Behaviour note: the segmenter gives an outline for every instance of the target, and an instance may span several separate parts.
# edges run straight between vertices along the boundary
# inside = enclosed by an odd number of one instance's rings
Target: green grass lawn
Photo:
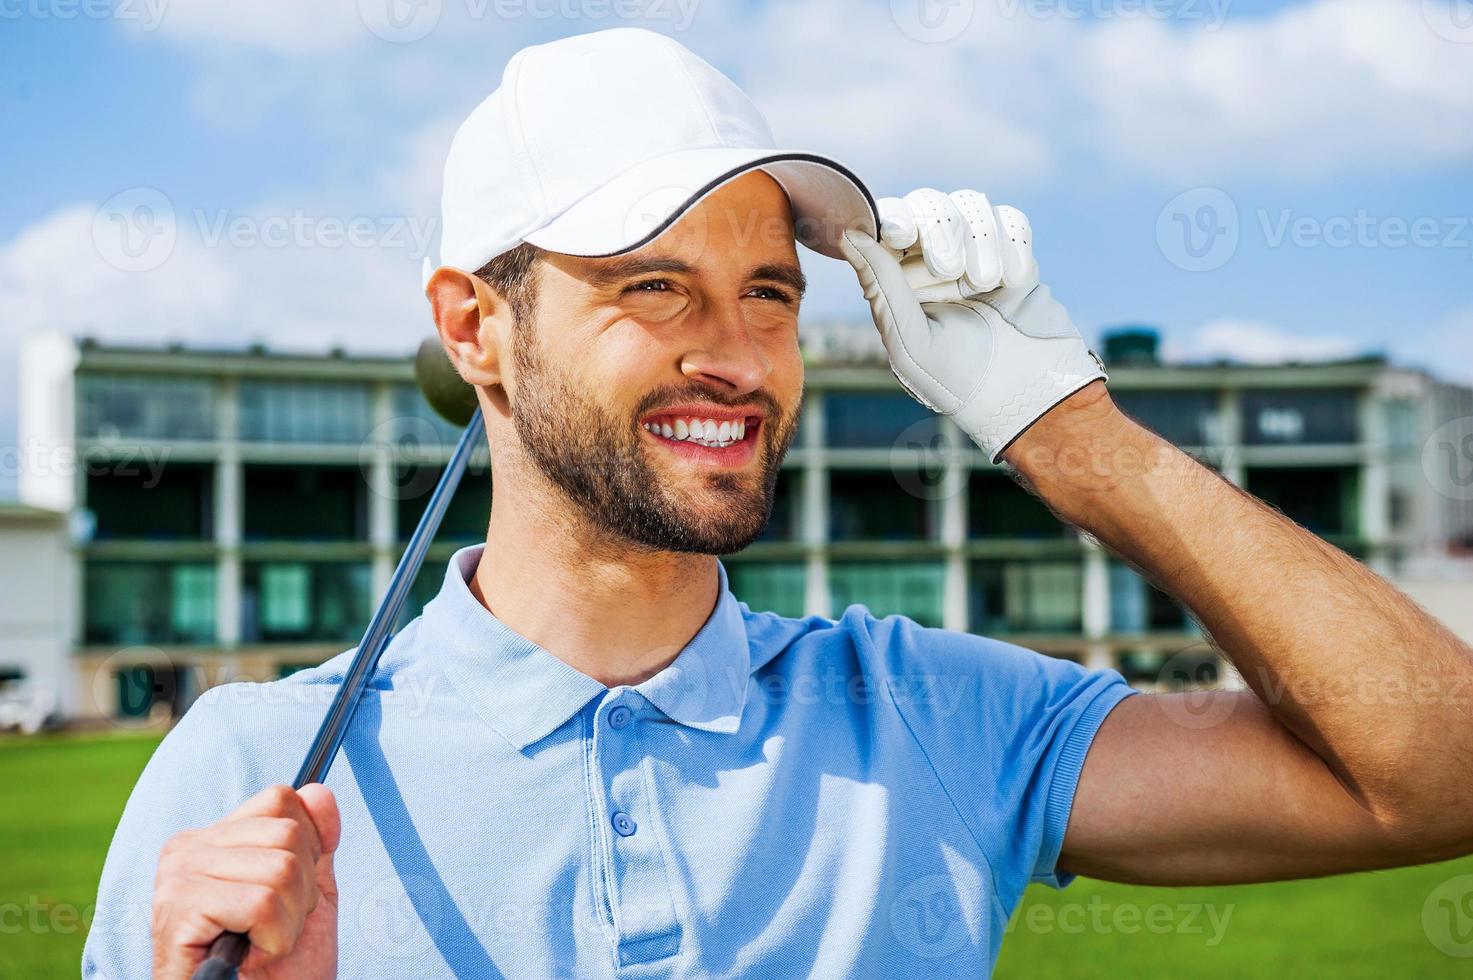
[[[1473,873],[1473,858],[1440,865],[1308,882],[1232,888],[1148,889],[1081,880],[1062,893],[1035,886],[1010,925],[999,967],[999,977],[1248,977],[1304,974],[1352,978],[1473,976],[1473,958],[1455,958],[1439,950],[1424,927],[1424,907],[1430,909],[1431,930],[1445,947],[1473,955],[1473,935],[1447,932],[1451,928],[1473,932],[1473,878],[1432,893],[1449,880]],[[103,858],[127,793],[157,742],[156,735],[56,736],[0,740],[0,843],[0,978],[34,980],[75,976]]]

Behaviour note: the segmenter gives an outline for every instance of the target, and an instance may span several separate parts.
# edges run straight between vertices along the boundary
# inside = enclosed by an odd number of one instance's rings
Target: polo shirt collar
[[[424,608],[420,625],[422,656],[441,665],[448,678],[479,716],[520,752],[553,732],[608,688],[507,627],[475,598],[468,585],[485,547],[477,544],[454,553],[448,565],[441,590]],[[708,620],[668,667],[633,689],[673,721],[699,730],[728,733],[738,730],[752,664],[741,606],[729,590],[725,570],[718,562],[719,592],[717,604]]]

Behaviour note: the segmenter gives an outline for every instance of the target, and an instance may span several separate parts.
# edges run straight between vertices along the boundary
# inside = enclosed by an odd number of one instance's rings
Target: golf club
[[[445,419],[464,428],[451,459],[442,474],[394,572],[386,592],[363,637],[292,784],[294,789],[323,781],[342,742],[363,691],[392,635],[392,630],[444,515],[484,429],[473,390],[459,378],[437,338],[426,338],[415,357],[415,377],[428,403]],[[207,957],[193,973],[193,980],[233,980],[251,948],[247,935],[226,931],[212,942]]]

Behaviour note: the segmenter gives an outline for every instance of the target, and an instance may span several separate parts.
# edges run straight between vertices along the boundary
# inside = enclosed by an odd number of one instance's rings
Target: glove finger
[[[999,244],[999,231],[995,212],[986,196],[974,190],[961,190],[951,194],[950,199],[960,214],[966,227],[965,247],[965,271],[959,288],[963,295],[977,295],[988,292],[997,287],[1004,277]]]
[[[907,194],[904,200],[912,213],[917,227],[924,263],[937,281],[958,280],[965,271],[965,225],[955,207],[947,196],[932,188],[923,188]]]
[[[851,228],[840,235],[839,246],[842,254],[855,270],[887,353],[898,378],[930,378],[929,373],[919,365],[913,352],[923,353],[930,341],[930,328],[925,314],[910,287],[900,263],[884,245],[860,231]],[[907,389],[927,406],[940,411],[954,411],[956,398],[937,383],[926,384],[921,391],[906,382]]]
[[[900,198],[888,197],[879,199],[876,203],[880,218],[880,241],[894,251],[901,252],[914,246],[919,238],[914,217],[909,207]]]
[[[1010,288],[1023,288],[1030,287],[1038,282],[1038,266],[1033,252],[1031,224],[1024,213],[1010,206],[1000,206],[995,209],[999,230],[999,247],[1002,263],[1002,284]]]

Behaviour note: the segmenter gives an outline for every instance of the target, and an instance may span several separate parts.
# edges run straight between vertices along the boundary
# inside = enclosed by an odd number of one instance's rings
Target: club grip
[[[199,965],[192,975],[192,980],[235,980],[239,968],[244,961],[250,949],[250,943],[247,936],[239,933],[225,932],[215,939],[210,946],[207,958]]]

